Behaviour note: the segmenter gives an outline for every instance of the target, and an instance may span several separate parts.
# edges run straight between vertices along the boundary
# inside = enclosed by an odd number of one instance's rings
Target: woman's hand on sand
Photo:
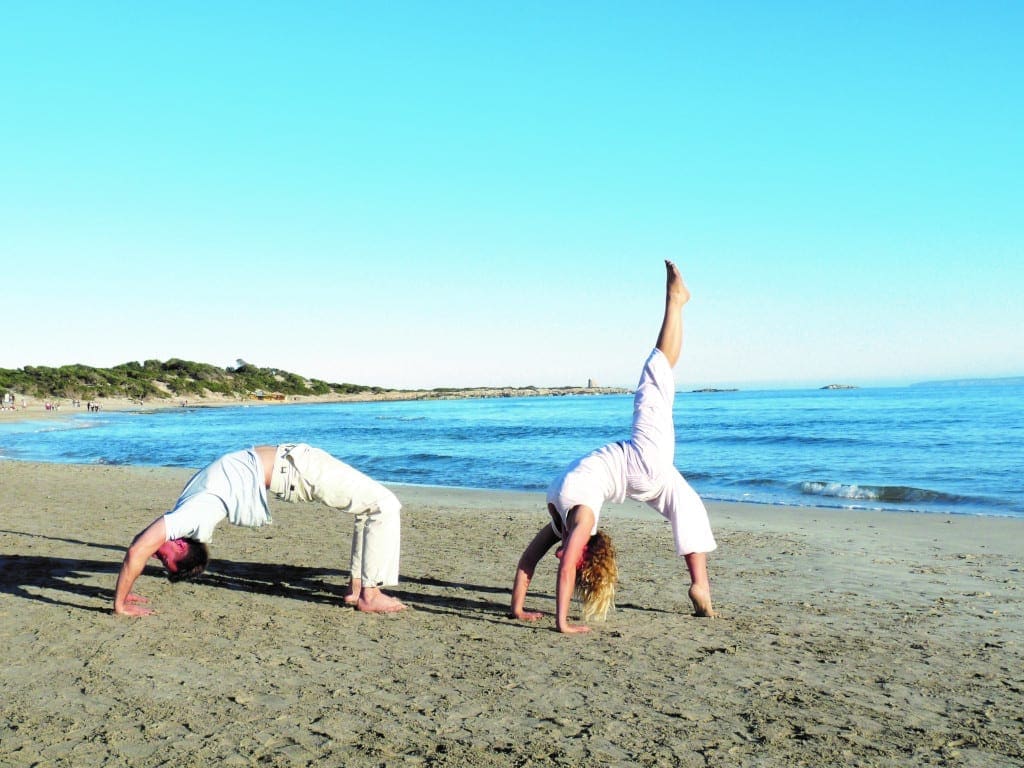
[[[509,612],[509,617],[520,620],[531,621],[535,621],[545,616],[542,612],[518,610],[513,610]]]
[[[148,599],[142,596],[132,593],[127,596],[124,605],[119,608],[116,605],[114,612],[119,615],[134,616],[138,617],[151,615],[156,612],[149,608],[143,606],[143,604],[148,603]]]
[[[566,634],[572,634],[585,633],[591,631],[590,627],[583,625],[571,625],[567,623],[566,624],[558,627],[558,632]]]

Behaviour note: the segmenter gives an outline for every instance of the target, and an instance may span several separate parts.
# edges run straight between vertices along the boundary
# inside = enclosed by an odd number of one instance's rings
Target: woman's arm
[[[556,624],[560,633],[577,633],[589,631],[589,627],[582,625],[571,625],[568,620],[569,609],[576,585],[577,567],[581,560],[595,522],[594,512],[586,505],[579,505],[570,512],[567,523],[569,532],[565,540],[563,554],[559,565],[556,589]]]
[[[546,524],[537,534],[523,552],[518,564],[513,587],[510,615],[516,619],[533,620],[540,619],[544,615],[539,612],[528,612],[524,611],[525,598],[537,564],[544,555],[559,539],[550,526]]]

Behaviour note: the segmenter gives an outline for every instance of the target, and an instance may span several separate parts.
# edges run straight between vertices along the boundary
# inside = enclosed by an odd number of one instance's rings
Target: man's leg
[[[361,510],[353,513],[357,518],[362,517],[364,522],[356,521],[352,544],[353,559],[359,559],[358,570],[353,562],[349,595],[355,596],[358,578],[358,594],[354,603],[358,610],[369,612],[390,612],[400,610],[406,607],[399,601],[383,593],[379,587],[383,584],[397,584],[400,543],[400,504],[391,492],[364,474],[324,451],[301,443],[293,448],[289,454],[298,473],[316,489],[315,499],[341,510],[350,510],[355,499],[378,498],[379,510],[372,513]]]
[[[362,568],[366,515],[355,515],[351,547],[350,570],[350,583],[344,598],[346,604],[355,606],[359,599],[362,588]]]
[[[400,503],[391,495],[381,500],[379,511],[364,518],[361,575],[361,591],[356,604],[357,610],[379,613],[402,611],[406,606],[397,599],[386,594],[379,588],[383,585],[393,585],[398,583],[400,551]]]

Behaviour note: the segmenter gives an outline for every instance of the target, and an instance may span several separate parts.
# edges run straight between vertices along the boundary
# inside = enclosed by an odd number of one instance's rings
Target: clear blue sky
[[[0,225],[1,367],[183,358],[227,366],[238,358],[323,379],[400,387],[586,383],[632,385],[660,320],[664,257],[677,260],[693,292],[678,386],[872,384],[1024,373],[1024,5],[1019,2],[388,2],[247,2],[6,3],[0,15]]]

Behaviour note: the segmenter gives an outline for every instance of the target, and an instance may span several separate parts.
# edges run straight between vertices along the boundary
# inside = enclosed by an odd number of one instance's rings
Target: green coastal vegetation
[[[165,361],[128,362],[108,369],[78,364],[57,367],[28,366],[18,369],[0,369],[0,396],[27,397],[40,400],[66,399],[88,401],[110,398],[123,398],[140,402],[156,400],[218,398],[281,400],[303,397],[344,397],[348,399],[376,399],[381,396],[391,399],[439,399],[546,396],[623,393],[630,391],[621,388],[592,386],[536,387],[505,387],[437,388],[430,390],[400,390],[347,383],[331,383],[275,368],[259,367],[239,359],[237,367],[220,367],[175,358]]]
[[[213,365],[176,359],[126,363],[109,368],[99,368],[78,364],[57,367],[28,366],[18,369],[0,369],[0,391],[38,398],[65,398],[85,400],[104,398],[126,398],[138,400],[197,397],[216,395],[241,398],[267,394],[290,396],[318,396],[334,394],[372,394],[382,392],[382,388],[349,384],[330,383],[316,379],[309,379],[280,369],[259,367],[240,361],[238,367],[221,368]]]

